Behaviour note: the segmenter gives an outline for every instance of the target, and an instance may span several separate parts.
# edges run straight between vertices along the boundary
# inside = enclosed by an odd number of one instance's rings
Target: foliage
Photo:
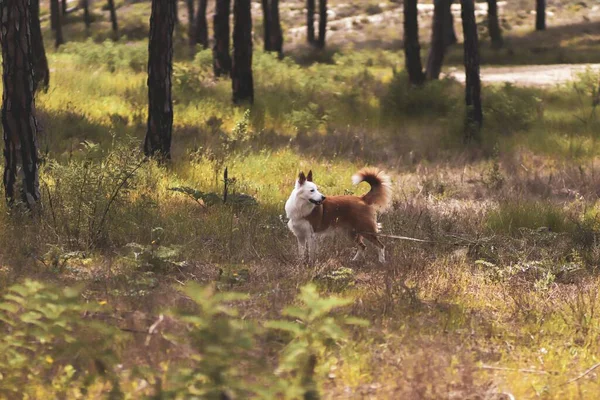
[[[136,71],[142,71],[146,69],[147,63],[147,45],[143,42],[116,43],[112,40],[106,40],[100,44],[95,44],[90,38],[85,42],[68,42],[60,48],[61,53],[73,55],[77,60],[81,64],[92,67],[104,66],[110,72],[114,72],[121,69],[126,68]]]
[[[482,101],[484,114],[485,125],[490,127],[491,130],[507,135],[528,129],[531,125],[538,117],[541,112],[542,101],[533,90],[529,89],[519,88],[508,83],[501,86],[491,86],[486,88]]]
[[[562,209],[554,204],[536,201],[524,200],[517,202],[501,202],[497,210],[490,211],[486,219],[486,225],[492,232],[501,233],[507,233],[513,235],[517,234],[522,229],[547,229],[552,232],[572,232],[574,228],[574,224]]]

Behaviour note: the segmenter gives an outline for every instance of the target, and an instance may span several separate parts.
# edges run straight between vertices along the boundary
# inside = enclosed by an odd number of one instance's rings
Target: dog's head
[[[302,172],[300,172],[295,188],[296,190],[296,198],[300,201],[306,201],[318,206],[322,204],[326,197],[318,191],[317,185],[313,181],[312,170],[306,175]]]

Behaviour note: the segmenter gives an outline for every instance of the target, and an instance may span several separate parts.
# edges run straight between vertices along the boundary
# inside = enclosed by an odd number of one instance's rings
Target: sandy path
[[[556,64],[554,65],[533,65],[517,66],[495,67],[482,67],[481,72],[481,78],[483,82],[492,83],[498,83],[509,82],[521,86],[552,86],[570,81],[577,77],[578,73],[584,72],[589,68],[596,72],[600,72],[600,64]],[[465,76],[463,71],[456,68],[452,68],[446,72],[459,81],[464,82]]]

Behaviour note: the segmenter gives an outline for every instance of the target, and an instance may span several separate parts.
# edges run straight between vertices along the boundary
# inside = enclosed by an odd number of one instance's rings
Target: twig
[[[164,320],[164,318],[163,314],[160,314],[158,318],[150,327],[148,331],[148,334],[145,341],[145,346],[148,346],[150,342],[151,337],[154,333],[159,324]]]
[[[538,374],[547,375],[551,375],[558,374],[558,372],[554,371],[548,371],[532,369],[520,369],[503,367],[499,367],[486,365],[483,365],[479,368],[484,369],[492,370],[507,371],[516,372],[527,373]]]
[[[600,367],[600,363],[597,363],[585,371],[581,374],[574,378],[573,378],[562,384],[559,386],[563,386],[574,382],[584,377],[596,369]]]

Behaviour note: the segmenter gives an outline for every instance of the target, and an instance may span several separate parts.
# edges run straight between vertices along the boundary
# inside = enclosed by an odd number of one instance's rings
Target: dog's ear
[[[313,182],[313,179],[312,170],[310,170],[306,178],[307,181],[312,182]]]
[[[300,172],[299,176],[298,177],[298,183],[299,185],[303,185],[306,181],[307,178],[306,177],[304,173],[305,172]]]

